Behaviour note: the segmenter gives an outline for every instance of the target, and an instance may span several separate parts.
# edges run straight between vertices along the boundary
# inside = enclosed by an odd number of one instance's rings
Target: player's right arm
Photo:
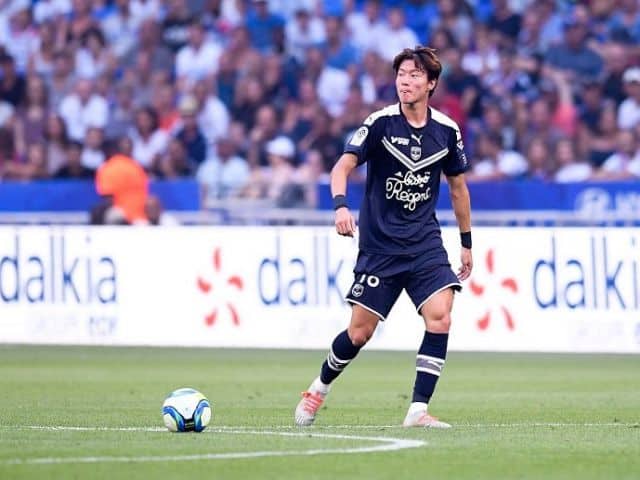
[[[338,159],[331,172],[330,183],[332,196],[334,200],[335,214],[335,224],[337,233],[341,235],[353,237],[356,227],[355,220],[353,216],[350,212],[345,200],[348,176],[358,165],[358,157],[352,153],[345,153]]]

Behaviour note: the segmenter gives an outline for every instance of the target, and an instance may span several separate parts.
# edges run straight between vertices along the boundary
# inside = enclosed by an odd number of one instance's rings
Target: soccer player
[[[428,414],[427,407],[445,363],[454,292],[462,288],[461,282],[469,277],[472,269],[470,203],[464,172],[469,168],[458,125],[449,117],[429,106],[429,99],[435,90],[442,68],[434,49],[419,46],[414,49],[404,49],[393,61],[399,102],[371,114],[354,134],[331,172],[331,191],[333,196],[337,234],[353,237],[357,226],[345,199],[348,175],[359,165],[368,162],[365,197],[360,210],[359,252],[354,270],[355,278],[346,299],[353,307],[348,329],[337,335],[318,376],[311,384],[295,410],[295,423],[300,426],[311,426],[333,382],[348,365],[372,336],[380,320],[384,320],[404,288],[425,322],[425,332],[416,358],[416,375],[412,400],[403,423],[406,428],[416,426],[447,428],[451,426]],[[452,270],[442,242],[440,229],[435,212],[442,172],[446,176],[461,239],[461,266],[456,276]]]

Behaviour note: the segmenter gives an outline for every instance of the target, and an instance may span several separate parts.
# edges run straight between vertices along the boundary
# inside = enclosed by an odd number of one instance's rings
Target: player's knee
[[[436,314],[429,318],[427,322],[428,324],[428,330],[434,333],[448,333],[450,329],[451,325],[451,317],[448,312],[444,312],[440,315]]]
[[[360,347],[366,344],[369,340],[373,334],[373,330],[365,327],[359,327],[361,328],[356,328],[349,331],[349,336],[353,345]]]

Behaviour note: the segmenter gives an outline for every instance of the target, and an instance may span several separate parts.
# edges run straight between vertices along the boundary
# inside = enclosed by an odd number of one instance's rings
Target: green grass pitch
[[[640,479],[640,356],[451,353],[429,411],[455,426],[449,431],[399,428],[407,408],[414,375],[414,352],[363,352],[337,381],[314,427],[303,430],[292,427],[292,413],[302,391],[316,374],[326,352],[261,350],[0,346],[0,479],[174,479],[197,478],[234,479],[513,479]],[[197,388],[211,399],[214,415],[211,427],[201,434],[174,434],[162,429],[161,403],[168,392],[183,385]],[[419,441],[421,446],[409,448],[407,440]]]

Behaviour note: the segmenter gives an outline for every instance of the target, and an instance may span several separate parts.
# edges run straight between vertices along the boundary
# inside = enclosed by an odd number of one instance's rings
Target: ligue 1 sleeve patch
[[[360,147],[368,135],[369,132],[367,127],[366,126],[362,126],[354,133],[349,143],[351,145],[358,147]]]

